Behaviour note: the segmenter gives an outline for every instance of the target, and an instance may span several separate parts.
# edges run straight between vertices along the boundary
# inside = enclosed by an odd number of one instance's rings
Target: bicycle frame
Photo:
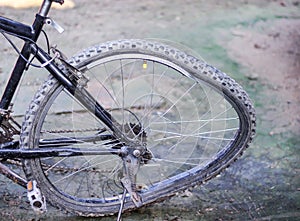
[[[63,1],[57,0],[44,0],[40,9],[34,21],[32,27],[0,16],[0,30],[8,34],[13,35],[25,41],[25,43],[18,58],[5,89],[0,102],[0,125],[3,121],[5,116],[1,113],[7,111],[18,86],[27,64],[27,61],[32,54],[42,64],[46,64],[45,67],[48,71],[51,74],[61,83],[68,93],[74,96],[76,95],[76,99],[90,111],[94,113],[97,118],[101,121],[117,136],[122,136],[117,127],[113,125],[114,120],[110,114],[96,101],[89,94],[84,88],[78,88],[77,81],[69,78],[68,73],[64,73],[56,64],[51,56],[40,48],[37,48],[36,43],[39,37],[53,1],[63,3]],[[112,135],[104,135],[90,138],[75,139],[71,138],[65,139],[60,139],[49,141],[42,141],[53,146],[50,148],[43,148],[27,150],[18,148],[19,146],[19,141],[13,141],[2,143],[0,145],[0,158],[11,159],[16,158],[20,158],[24,159],[29,158],[58,156],[59,157],[86,155],[92,155],[122,154],[120,150],[113,149],[105,150],[98,150],[92,149],[83,151],[77,148],[56,148],[62,143],[70,145],[80,142],[86,139],[93,139],[104,140],[111,139]],[[0,172],[22,186],[26,186],[26,181],[0,163]]]

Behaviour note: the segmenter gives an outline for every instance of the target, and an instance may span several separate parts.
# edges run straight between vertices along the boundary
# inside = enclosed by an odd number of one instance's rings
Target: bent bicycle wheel
[[[217,175],[239,156],[251,141],[255,131],[255,112],[246,92],[232,79],[215,68],[195,58],[173,48],[162,44],[140,40],[122,40],[99,45],[87,49],[73,57],[70,63],[78,68],[85,76],[83,83],[79,81],[78,85],[85,88],[112,116],[128,139],[143,143],[152,155],[151,159],[139,167],[136,185],[144,205],[170,197],[179,192],[208,180]],[[24,165],[27,177],[36,180],[47,200],[59,208],[84,216],[99,216],[117,213],[123,191],[121,181],[123,174],[123,161],[118,155],[107,154],[83,156],[41,158],[26,160]],[[105,150],[121,148],[123,144],[111,134],[110,130],[94,115],[93,111],[87,109],[73,96],[66,92],[54,78],[50,77],[44,84],[34,98],[26,115],[22,129],[21,146],[26,149],[50,147],[63,148],[79,148],[83,150],[90,148],[97,148]],[[134,209],[135,206],[127,193],[124,210]]]

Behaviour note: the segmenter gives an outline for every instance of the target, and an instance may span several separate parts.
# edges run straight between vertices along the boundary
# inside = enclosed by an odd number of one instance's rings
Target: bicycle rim
[[[174,194],[189,187],[205,181],[216,175],[241,153],[251,139],[253,127],[250,114],[254,111],[247,105],[249,101],[246,95],[234,81],[212,67],[198,62],[202,70],[192,70],[193,65],[184,63],[179,57],[182,53],[177,51],[177,56],[163,54],[154,47],[141,50],[142,46],[138,49],[131,45],[130,49],[125,50],[121,47],[92,55],[88,53],[75,57],[77,67],[82,71],[89,80],[86,88],[94,97],[118,122],[123,133],[132,140],[142,141],[153,156],[151,160],[140,167],[137,177],[137,186],[145,204],[151,203]],[[39,182],[43,191],[51,201],[59,202],[60,206],[70,211],[85,215],[103,215],[117,212],[123,190],[121,183],[123,166],[121,158],[117,156],[109,155],[105,156],[89,156],[58,158],[49,158],[37,159],[28,161],[27,166],[33,175]],[[30,148],[38,147],[46,139],[94,137],[96,133],[104,135],[110,133],[103,124],[60,87],[52,78],[46,93],[41,90],[35,114],[29,114],[33,121],[33,125],[29,132]],[[92,147],[109,148],[119,143],[115,140],[97,141],[79,143],[72,145],[83,149]],[[134,208],[133,204],[128,197],[124,209]],[[214,71],[217,77],[206,77],[205,72]],[[220,82],[218,77],[226,78],[226,83]],[[228,82],[235,86],[235,91],[229,86]],[[239,99],[236,91],[244,96]],[[125,46],[125,42],[119,44]]]

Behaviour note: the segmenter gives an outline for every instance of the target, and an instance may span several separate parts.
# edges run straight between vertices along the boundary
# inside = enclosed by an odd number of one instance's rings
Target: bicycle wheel
[[[151,153],[152,159],[140,166],[137,176],[137,185],[144,205],[170,197],[179,192],[208,180],[217,175],[240,155],[251,141],[255,131],[255,111],[247,94],[235,81],[215,68],[195,58],[166,45],[140,40],[122,40],[94,46],[74,56],[69,62],[78,68],[89,80],[82,86],[111,114],[121,127],[124,134],[132,140],[141,140]],[[123,188],[121,184],[123,165],[120,156],[108,155],[44,158],[25,160],[25,171],[28,177],[36,180],[47,200],[59,208],[84,216],[98,216],[118,213]],[[66,141],[73,140],[81,141],[72,143],[72,147],[85,148],[118,148],[123,145],[112,138],[110,130],[89,111],[80,104],[77,99],[67,93],[54,78],[50,77],[41,88],[33,100],[27,113],[22,129],[21,146],[26,149],[43,148],[52,139],[64,141],[56,146],[62,148],[71,146]],[[136,208],[127,194],[124,210]],[[100,135],[108,137],[107,140],[94,139]]]

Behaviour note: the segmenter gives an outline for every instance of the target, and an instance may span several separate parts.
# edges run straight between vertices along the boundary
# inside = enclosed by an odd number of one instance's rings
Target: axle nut
[[[135,150],[134,149],[133,154],[135,157],[139,157],[141,153],[139,150]]]

